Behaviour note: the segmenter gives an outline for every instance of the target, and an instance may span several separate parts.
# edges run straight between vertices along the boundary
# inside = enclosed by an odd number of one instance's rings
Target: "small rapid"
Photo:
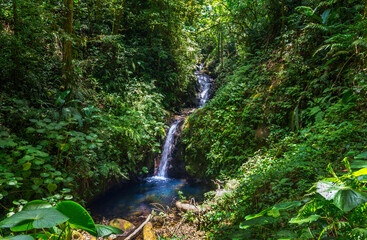
[[[210,93],[212,89],[213,83],[213,79],[209,76],[203,73],[202,72],[204,64],[202,62],[197,72],[195,72],[195,76],[196,75],[199,87],[198,94],[198,107],[200,108],[204,107],[207,102],[209,101],[210,97]]]
[[[196,73],[197,78],[199,83],[200,88],[199,91],[199,107],[201,108],[205,106],[205,104],[209,101],[210,93],[209,95],[212,85],[212,81],[210,77],[204,74],[202,74]]]

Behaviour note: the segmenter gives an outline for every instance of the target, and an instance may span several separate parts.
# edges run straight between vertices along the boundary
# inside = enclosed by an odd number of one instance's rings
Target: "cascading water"
[[[149,214],[151,210],[150,203],[159,203],[165,205],[169,205],[174,198],[177,197],[177,192],[181,191],[189,195],[194,196],[198,201],[206,189],[201,185],[189,183],[184,179],[177,179],[169,178],[170,163],[173,158],[179,132],[179,127],[184,119],[181,115],[181,118],[173,122],[168,131],[164,145],[160,163],[156,176],[146,178],[143,182],[135,184],[131,183],[111,190],[97,200],[90,206],[93,212],[104,217],[112,217],[131,216],[135,214]],[[213,80],[207,75],[201,73],[204,64],[200,64],[199,71],[195,73],[197,77],[199,88],[197,100],[200,109],[208,102]]]
[[[175,134],[177,131],[177,129],[182,120],[176,120],[171,126],[168,132],[163,149],[163,150],[160,163],[158,170],[157,176],[159,177],[166,178],[167,174],[168,162],[171,160],[175,146]]]
[[[211,77],[207,75],[202,73],[202,72],[204,65],[205,64],[201,63],[197,72],[195,72],[195,74],[197,78],[199,86],[198,97],[198,107],[201,108],[209,101],[210,95],[210,91],[212,87],[213,79],[209,78]]]
[[[165,141],[158,171],[156,178],[167,178],[168,163],[172,158],[175,147],[175,137],[178,127],[183,120],[175,120],[170,127]],[[198,107],[202,108],[208,102],[210,95],[210,90],[212,86],[212,79],[207,75],[201,73],[204,65],[202,62],[199,67],[199,71],[194,73],[196,74],[199,86],[198,101]]]
[[[201,63],[199,67],[199,72],[201,72],[204,66],[204,63]]]
[[[199,107],[202,108],[206,104],[209,99],[209,92],[211,88],[212,84],[212,81],[210,77],[204,74],[202,74],[196,73],[196,74],[200,88],[199,91]]]

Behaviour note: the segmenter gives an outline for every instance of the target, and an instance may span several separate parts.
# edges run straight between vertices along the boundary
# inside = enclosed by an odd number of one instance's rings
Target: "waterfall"
[[[98,200],[93,203],[94,210],[103,216],[109,216],[116,217],[127,216],[125,217],[136,216],[137,212],[141,214],[149,214],[152,210],[152,203],[159,203],[163,206],[171,204],[173,199],[177,197],[177,192],[182,191],[191,196],[195,196],[197,201],[208,189],[201,184],[194,185],[185,179],[181,179],[169,178],[175,176],[184,171],[183,163],[178,161],[174,161],[175,148],[180,134],[180,128],[186,116],[192,113],[195,108],[185,110],[179,117],[178,115],[169,128],[162,151],[161,159],[158,170],[156,175],[146,178],[143,182],[125,185],[124,187],[111,189],[108,194],[103,196]],[[209,99],[211,86],[213,81],[209,76],[201,73],[204,64],[201,64],[196,73],[198,83],[197,96],[197,108],[202,108]],[[173,164],[183,164],[179,167]],[[181,166],[182,170],[177,171]],[[173,167],[176,169],[171,169]]]
[[[196,73],[196,74],[200,88],[199,91],[199,106],[200,108],[204,107],[204,106],[209,99],[209,92],[211,88],[212,84],[212,80],[209,76],[204,74]]]
[[[183,120],[176,120],[171,126],[168,132],[164,145],[160,163],[157,175],[158,177],[167,178],[168,162],[171,160],[175,146],[175,134],[179,125],[179,123]]]
[[[171,161],[175,149],[176,139],[175,137],[179,126],[183,119],[179,119],[174,121],[170,127],[165,141],[158,171],[158,172],[154,178],[167,179],[167,173],[170,160]],[[199,68],[199,72],[195,72],[198,82],[199,86],[198,99],[198,107],[201,108],[208,102],[210,95],[210,88],[211,90],[213,80],[207,75],[200,72],[203,67],[203,62]]]

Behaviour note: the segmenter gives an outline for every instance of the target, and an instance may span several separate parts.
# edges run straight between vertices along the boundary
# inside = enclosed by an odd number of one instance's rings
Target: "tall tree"
[[[73,58],[72,53],[72,43],[73,21],[73,0],[64,0],[65,12],[64,26],[64,30],[65,34],[63,40],[63,67],[62,71],[64,80],[64,86],[67,90],[71,86],[73,77],[73,67],[72,62]]]
[[[14,0],[12,1],[13,21],[13,25],[14,37],[12,49],[12,58],[14,65],[13,64],[12,77],[13,83],[17,86],[18,86],[19,74],[18,75],[19,59],[19,53],[18,44],[20,27],[19,22],[18,9],[18,5],[17,1],[19,0]]]
[[[115,17],[113,25],[112,34],[114,35],[118,34],[120,28],[122,15],[123,15],[123,11],[125,0],[122,0],[121,4],[119,4],[115,12]]]

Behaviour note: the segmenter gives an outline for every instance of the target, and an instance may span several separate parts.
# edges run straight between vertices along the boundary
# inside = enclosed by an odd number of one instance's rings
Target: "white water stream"
[[[169,166],[169,162],[171,161],[177,140],[175,136],[179,135],[177,133],[180,123],[184,120],[177,120],[172,123],[169,129],[164,145],[160,163],[157,174],[153,178],[159,178],[163,179],[167,178],[167,174]],[[198,99],[198,107],[201,108],[208,102],[210,95],[210,90],[212,86],[212,79],[208,75],[200,73],[203,67],[202,63],[199,68],[199,72],[194,73],[196,74],[199,86]]]
[[[182,120],[176,120],[171,126],[168,132],[163,149],[163,152],[161,158],[160,164],[158,170],[157,176],[160,177],[167,178],[168,162],[171,160],[174,148],[175,148],[175,134],[177,130],[177,128],[179,124]]]

